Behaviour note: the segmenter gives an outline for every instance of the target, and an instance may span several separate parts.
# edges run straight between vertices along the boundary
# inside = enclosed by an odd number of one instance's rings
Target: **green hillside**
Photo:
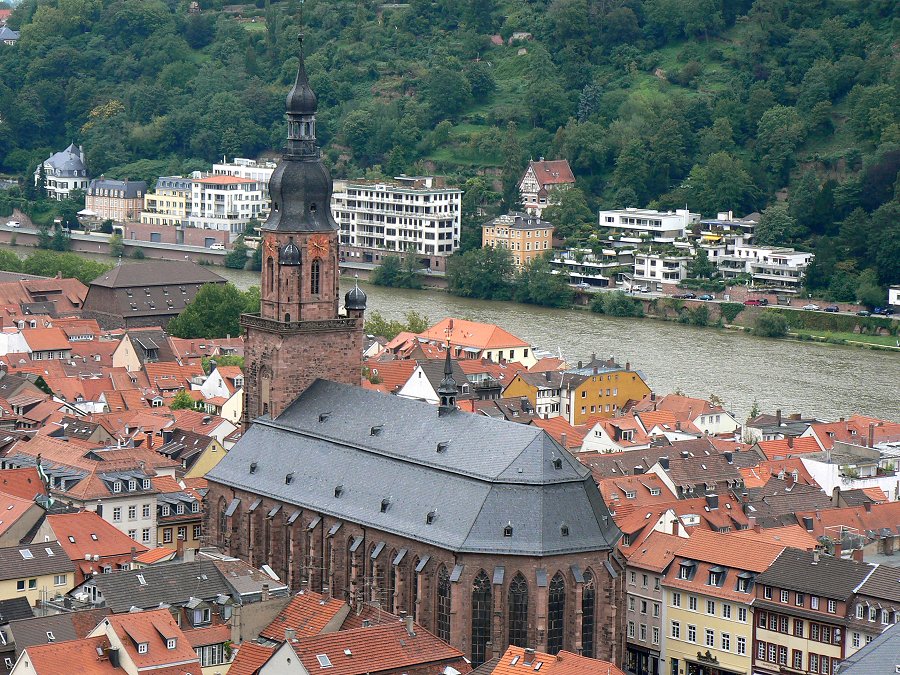
[[[297,68],[297,34],[303,29],[308,73],[320,100],[320,138],[336,177],[425,172],[447,173],[466,186],[467,224],[477,223],[476,207],[496,210],[515,201],[514,185],[529,157],[565,157],[571,162],[579,184],[555,215],[563,233],[576,240],[588,236],[596,207],[687,206],[708,216],[719,210],[764,211],[759,240],[814,249],[818,260],[809,274],[811,289],[840,300],[900,282],[900,207],[897,179],[900,157],[900,66],[893,50],[900,28],[900,5],[892,0],[500,0],[414,0],[407,4],[313,0],[233,5],[201,0],[199,14],[190,14],[187,2],[171,0],[27,0],[15,10],[10,26],[22,32],[18,45],[0,47],[0,169],[13,174],[29,174],[42,158],[74,141],[83,144],[93,175],[147,178],[199,168],[224,155],[252,157],[281,147],[283,98]]]

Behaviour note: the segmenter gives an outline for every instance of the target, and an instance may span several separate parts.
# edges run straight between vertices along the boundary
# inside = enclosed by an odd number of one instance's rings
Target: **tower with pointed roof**
[[[340,312],[339,295],[338,226],[330,211],[332,182],[329,170],[322,162],[316,139],[316,119],[317,99],[308,82],[302,51],[302,35],[300,62],[295,82],[286,99],[287,138],[281,159],[270,180],[271,212],[261,229],[262,247],[261,309],[259,314],[243,315],[241,322],[245,332],[245,378],[244,425],[262,414],[276,417],[318,376],[357,386],[361,376],[363,314],[365,309],[365,294],[357,288],[348,293],[345,314]]]

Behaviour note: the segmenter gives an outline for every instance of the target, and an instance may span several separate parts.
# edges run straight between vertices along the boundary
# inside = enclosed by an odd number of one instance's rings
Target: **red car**
[[[745,300],[743,304],[749,306],[768,306],[768,300],[764,298],[760,299],[751,299]]]

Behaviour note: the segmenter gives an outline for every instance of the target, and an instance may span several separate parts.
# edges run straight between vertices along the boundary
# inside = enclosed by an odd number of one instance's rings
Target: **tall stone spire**
[[[446,355],[444,369],[444,374],[437,391],[439,398],[439,416],[445,415],[456,410],[456,400],[458,393],[458,387],[452,372],[451,349],[449,339],[446,346]]]
[[[294,85],[286,97],[287,138],[281,161],[272,176],[269,187],[272,205],[269,217],[261,227],[262,231],[296,232],[337,232],[338,226],[331,213],[330,207],[332,184],[330,173],[322,162],[316,139],[316,122],[317,98],[309,84],[305,68],[301,33],[300,37],[299,66]]]

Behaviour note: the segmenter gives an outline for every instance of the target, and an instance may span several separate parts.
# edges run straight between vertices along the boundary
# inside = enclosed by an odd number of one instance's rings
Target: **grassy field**
[[[849,332],[839,332],[819,331],[803,329],[803,330],[790,331],[792,335],[796,335],[799,339],[812,339],[829,342],[837,342],[841,341],[868,344],[891,347],[897,347],[897,342],[899,338],[892,336],[868,335]]]

